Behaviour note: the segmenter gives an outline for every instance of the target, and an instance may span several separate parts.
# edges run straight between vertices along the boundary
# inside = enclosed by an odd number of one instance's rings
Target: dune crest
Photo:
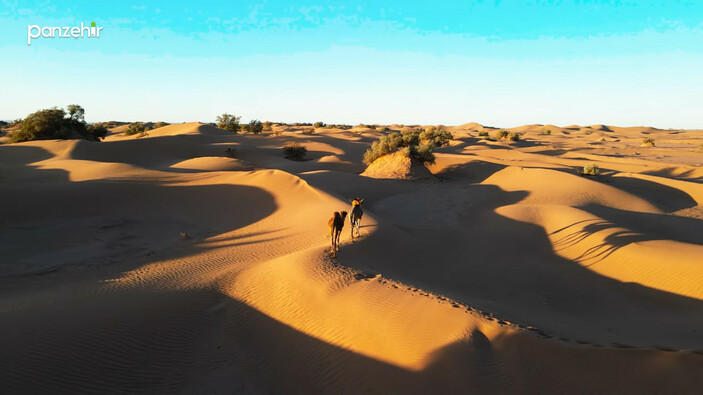
[[[674,131],[643,127],[526,125],[505,130],[473,123],[445,127],[455,134],[451,145],[435,148],[436,163],[426,166],[401,153],[384,156],[365,169],[361,159],[374,140],[388,132],[364,127],[347,130],[275,124],[272,132],[237,134],[195,122],[165,126],[140,136],[123,136],[126,125],[115,128],[103,142],[46,140],[0,145],[0,319],[0,386],[7,393],[82,393],[86,392],[211,393],[251,392],[368,393],[553,393],[691,393],[703,386],[703,263],[703,193],[700,131]],[[351,240],[348,220],[342,230],[340,251],[332,258],[326,220],[336,211],[351,211],[349,197],[364,197],[360,237]],[[307,146],[305,161],[285,159],[282,148],[293,141]],[[521,140],[509,143],[488,140],[499,130],[518,132]],[[585,165],[598,165],[599,175],[578,175]],[[653,147],[640,147],[644,135],[656,141]]]

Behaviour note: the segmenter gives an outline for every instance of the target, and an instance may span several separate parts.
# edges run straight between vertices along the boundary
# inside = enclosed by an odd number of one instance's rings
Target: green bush
[[[384,127],[379,131],[384,132],[386,132],[392,130],[388,127]]]
[[[295,160],[301,160],[306,156],[307,150],[305,146],[299,143],[291,143],[283,147],[283,154],[286,159]]]
[[[489,137],[489,132],[484,130],[485,131],[479,131],[478,134],[479,137]]]
[[[435,127],[431,127],[421,132],[419,136],[420,140],[425,141],[429,141],[433,142],[435,146],[439,147],[443,146],[448,145],[450,140],[453,139],[453,135],[448,131],[441,129],[437,130]]]
[[[322,128],[326,126],[325,123],[324,123],[320,121],[316,122],[312,125],[316,128]]]
[[[27,116],[21,123],[20,129],[13,133],[11,140],[12,143],[33,140],[52,139],[68,139],[75,138],[96,141],[100,138],[88,130],[84,117],[84,109],[80,106],[75,104],[67,106],[68,112],[63,109],[54,107],[55,108],[40,110]],[[19,122],[15,121],[15,125]]]
[[[246,124],[246,130],[251,133],[256,134],[260,134],[263,130],[263,125],[261,121],[257,120],[251,120],[247,126]]]
[[[315,133],[315,128],[309,128],[301,131],[301,133],[306,135],[310,135]]]
[[[411,151],[411,154],[415,156],[419,160],[424,163],[435,164],[435,157],[433,153],[434,145],[433,141],[424,141],[418,145],[409,147]]]
[[[427,162],[434,163],[434,156],[432,152],[434,145],[433,141],[426,140],[421,143],[420,138],[420,132],[416,130],[408,129],[399,132],[395,132],[385,136],[380,137],[377,141],[373,142],[371,147],[364,153],[363,162],[369,165],[382,156],[395,152],[403,148],[409,148],[408,153],[412,155],[423,162]]]
[[[88,132],[97,139],[103,139],[107,136],[108,132],[108,129],[103,126],[99,124],[91,124],[86,127]]]
[[[225,113],[216,117],[217,122],[217,127],[223,129],[227,130],[234,133],[238,133],[240,129],[240,125],[239,123],[241,117],[233,115]]]
[[[129,123],[128,129],[125,131],[125,135],[128,136],[139,134],[145,135],[143,134],[145,134],[147,130],[147,126],[145,123],[141,122],[134,122],[130,124]]]
[[[591,163],[591,164],[584,165],[582,173],[584,175],[597,176],[600,174],[600,170],[597,164],[595,164]]]
[[[505,130],[501,130],[497,132],[496,133],[494,137],[496,140],[503,139],[507,139],[510,133],[511,132],[509,132]]]
[[[548,130],[544,130],[540,131],[540,135],[551,135],[551,130],[547,129]]]
[[[508,140],[513,141],[518,141],[520,140],[520,136],[519,134],[515,132],[511,132],[507,137]]]
[[[654,146],[655,140],[652,138],[643,138],[642,143],[645,144],[652,144],[650,145]]]
[[[156,122],[153,126],[153,129],[155,129],[167,126],[170,124],[162,121],[158,121],[160,122]]]

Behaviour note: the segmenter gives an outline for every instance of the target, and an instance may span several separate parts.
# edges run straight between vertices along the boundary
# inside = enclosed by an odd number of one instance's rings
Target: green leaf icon
[[[96,27],[96,22],[92,21],[94,22],[91,22],[91,27]]]

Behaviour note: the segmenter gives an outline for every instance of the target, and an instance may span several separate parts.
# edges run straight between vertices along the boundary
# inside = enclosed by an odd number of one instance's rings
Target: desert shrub
[[[366,128],[369,129],[376,130],[376,126],[374,125],[369,125],[361,123],[356,127],[362,128]]]
[[[369,165],[382,156],[395,152],[403,148],[409,147],[408,154],[411,155],[424,162],[434,163],[434,156],[432,153],[435,144],[431,141],[426,141],[420,142],[420,132],[412,129],[407,129],[400,132],[395,132],[385,136],[380,137],[377,141],[373,142],[371,147],[364,153],[363,162]]]
[[[433,141],[425,141],[416,146],[410,146],[411,154],[415,156],[419,160],[424,163],[428,163],[433,164],[435,163],[435,157],[433,153],[434,145]]]
[[[507,139],[511,141],[518,141],[520,140],[520,136],[519,134],[515,132],[512,132],[508,134]]]
[[[264,121],[266,122],[263,122],[263,131],[272,131],[272,122],[268,121]]]
[[[286,159],[297,160],[302,160],[306,154],[307,150],[305,146],[299,143],[290,143],[283,147],[283,154]]]
[[[261,121],[257,120],[251,120],[246,126],[246,130],[251,133],[256,134],[260,134],[263,130],[263,125]]]
[[[302,129],[301,133],[306,135],[310,135],[315,133],[315,128],[308,128],[303,130]]]
[[[583,169],[582,174],[585,175],[597,176],[600,174],[600,170],[597,164],[592,163],[584,166]]]
[[[508,131],[504,130],[497,131],[494,137],[496,140],[501,139],[507,139],[510,133]]]
[[[300,122],[296,122],[291,125],[296,126],[313,126],[313,124],[312,123]]]
[[[67,139],[76,138],[96,141],[98,138],[88,131],[84,118],[84,109],[78,105],[68,105],[69,112],[57,107],[49,109],[40,110],[27,116],[20,124],[20,129],[13,133],[11,138],[11,142],[17,142],[46,139]]]
[[[326,124],[320,121],[313,123],[313,127],[317,128],[321,128],[326,126]]]
[[[240,129],[240,125],[239,123],[241,117],[233,115],[225,113],[216,117],[217,122],[217,127],[223,129],[227,130],[234,133],[238,133]]]
[[[431,127],[421,132],[419,136],[420,140],[425,141],[429,141],[433,142],[435,146],[440,147],[446,145],[448,145],[450,140],[453,139],[453,135],[450,132],[443,129],[438,129]]]
[[[129,124],[128,128],[125,132],[125,135],[129,136],[133,135],[140,134],[144,135],[145,134],[147,130],[147,126],[145,123],[141,122],[134,122],[130,124]]]
[[[3,128],[8,125],[8,122],[4,121],[0,121],[0,128]]]
[[[548,130],[544,130],[540,131],[540,135],[551,135],[551,130],[547,129]]]
[[[392,130],[388,127],[384,127],[379,131],[384,132]]]
[[[154,129],[164,127],[169,125],[170,124],[162,121],[158,121],[160,122],[156,122],[153,126]]]
[[[479,131],[478,134],[479,137],[489,137],[489,132],[484,130],[485,131]]]
[[[102,125],[98,124],[90,124],[92,125],[87,125],[86,130],[96,139],[103,139],[107,136],[108,132],[108,129]]]
[[[645,144],[651,144],[653,147],[655,140],[652,138],[643,138],[642,143]]]

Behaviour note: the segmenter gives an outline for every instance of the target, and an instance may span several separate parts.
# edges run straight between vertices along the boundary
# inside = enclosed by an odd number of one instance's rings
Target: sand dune
[[[0,317],[0,382],[3,393],[145,392],[150,393],[278,392],[315,393],[696,393],[703,383],[703,241],[703,198],[701,136],[695,131],[670,131],[644,127],[527,125],[506,130],[521,132],[521,142],[487,141],[477,132],[500,130],[474,123],[449,127],[456,139],[436,151],[436,161],[418,181],[363,176],[362,154],[382,131],[357,127],[352,130],[319,129],[312,135],[292,126],[278,134],[238,135],[204,124],[186,123],[151,130],[147,136],[125,136],[117,129],[104,142],[40,141],[0,146]],[[331,258],[326,221],[334,211],[350,210],[349,197],[365,197],[361,237],[352,242],[347,222],[337,259]],[[288,142],[302,142],[310,151],[306,161],[289,161],[280,152]],[[576,170],[588,163],[597,163],[603,172],[599,177],[581,177]],[[639,147],[645,136],[656,140],[654,147]]]

